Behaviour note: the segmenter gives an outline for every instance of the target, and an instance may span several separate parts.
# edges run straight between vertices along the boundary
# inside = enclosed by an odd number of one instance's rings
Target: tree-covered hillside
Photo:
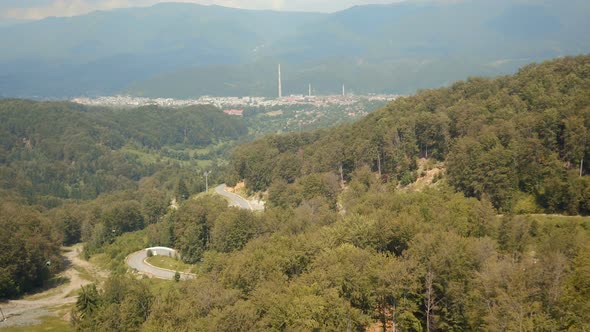
[[[582,331],[590,329],[590,291],[589,218],[563,216],[499,214],[497,210],[519,212],[540,209],[578,213],[588,213],[588,175],[580,176],[579,160],[588,154],[590,57],[576,57],[525,67],[515,76],[490,80],[473,78],[444,89],[420,92],[417,96],[400,99],[355,124],[302,134],[274,135],[237,148],[231,161],[230,178],[245,178],[250,190],[269,190],[266,210],[260,213],[228,208],[220,198],[204,196],[188,200],[140,233],[124,235],[122,239],[143,239],[139,246],[167,245],[179,248],[184,262],[195,263],[195,279],[158,285],[116,273],[104,285],[86,289],[74,313],[74,324],[78,330],[215,331]],[[417,165],[444,164],[446,172],[434,185],[415,190],[399,189],[415,181]],[[125,257],[106,242],[90,242],[87,248],[106,247],[112,258]]]
[[[63,240],[62,233],[53,220],[42,214],[39,210],[0,192],[1,199],[0,204],[0,249],[2,253],[0,257],[0,299],[16,296],[35,288],[42,286],[55,272],[60,270],[63,264],[60,254],[60,246]]]
[[[233,154],[230,178],[234,181],[245,178],[247,187],[254,191],[269,190],[271,201],[286,190],[297,193],[305,184],[306,179],[319,173],[331,173],[349,181],[355,172],[364,167],[380,175],[383,182],[404,186],[416,181],[419,157],[445,162],[446,178],[449,184],[469,197],[486,198],[501,212],[564,212],[572,214],[590,213],[590,103],[590,55],[565,58],[522,68],[516,75],[494,79],[471,78],[447,88],[423,91],[414,96],[399,99],[357,123],[323,131],[268,137],[240,147]]]
[[[92,108],[65,102],[36,102],[24,100],[0,100],[0,250],[0,298],[13,297],[44,285],[63,266],[59,249],[62,244],[69,245],[82,241],[87,242],[86,253],[94,253],[104,244],[112,242],[117,235],[140,229],[158,221],[166,213],[172,199],[176,198],[179,202],[191,195],[205,190],[205,178],[195,175],[214,168],[218,159],[233,142],[248,133],[242,120],[227,115],[210,105],[178,109],[147,107],[127,109]],[[215,172],[210,180],[215,181],[220,172]]]
[[[212,107],[204,106],[181,109],[166,109],[154,107],[127,109],[89,108],[70,103],[38,102],[19,100],[0,100],[0,184],[3,189],[12,189],[32,201],[44,196],[91,199],[104,192],[124,189],[135,188],[135,182],[173,163],[199,158],[197,150],[223,141],[234,140],[246,134],[247,130],[241,120],[233,118]]]

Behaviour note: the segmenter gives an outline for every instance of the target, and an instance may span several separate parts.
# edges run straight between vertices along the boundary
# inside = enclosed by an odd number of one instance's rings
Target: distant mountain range
[[[93,96],[125,93],[155,97],[193,97],[203,95],[249,95],[274,96],[276,92],[278,62],[282,64],[285,93],[305,93],[311,83],[316,94],[338,93],[344,83],[351,92],[411,93],[417,90],[444,85],[467,76],[508,74],[527,63],[567,55],[590,53],[590,2],[583,0],[498,0],[467,0],[438,2],[410,1],[388,5],[359,6],[331,14],[241,10],[216,6],[170,3],[149,7],[102,11],[76,17],[44,19],[40,21],[0,25],[0,96],[58,98],[83,95]]]

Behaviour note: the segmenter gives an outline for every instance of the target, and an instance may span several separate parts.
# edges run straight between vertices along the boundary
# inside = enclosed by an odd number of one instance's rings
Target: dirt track
[[[93,265],[86,261],[82,260],[79,256],[82,249],[81,244],[76,246],[63,248],[64,254],[64,258],[67,268],[57,276],[66,279],[65,283],[53,288],[51,288],[39,293],[28,295],[23,299],[0,303],[0,307],[7,321],[0,323],[0,328],[15,326],[21,326],[34,325],[41,322],[39,318],[45,316],[56,315],[55,308],[75,303],[77,299],[77,295],[76,291],[82,286],[93,282],[83,278],[80,273],[76,268],[87,271],[92,276],[104,276],[105,272],[97,270]],[[69,319],[69,315],[66,315],[65,319]]]

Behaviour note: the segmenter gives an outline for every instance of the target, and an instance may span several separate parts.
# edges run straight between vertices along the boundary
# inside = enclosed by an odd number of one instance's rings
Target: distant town
[[[314,96],[294,95],[277,98],[255,97],[217,97],[205,96],[195,99],[150,98],[142,97],[124,96],[120,95],[116,96],[106,96],[93,98],[83,97],[72,98],[71,101],[81,104],[95,106],[124,107],[136,107],[154,105],[165,107],[184,107],[194,105],[204,105],[209,104],[225,110],[229,108],[248,108],[253,107],[268,108],[285,106],[306,105],[317,107],[331,106],[332,105],[344,106],[356,104],[363,101],[376,102],[388,102],[394,100],[400,96],[394,95],[370,94],[372,95],[346,95]]]
[[[277,98],[255,97],[216,97],[206,96],[194,99],[150,98],[126,96],[109,96],[93,98],[81,97],[72,99],[71,101],[86,105],[122,108],[128,108],[154,105],[171,108],[179,108],[194,105],[214,105],[228,115],[243,117],[248,124],[252,134],[259,135],[317,129],[354,121],[365,116],[399,97],[398,95],[346,95],[342,94],[329,96],[293,95]]]

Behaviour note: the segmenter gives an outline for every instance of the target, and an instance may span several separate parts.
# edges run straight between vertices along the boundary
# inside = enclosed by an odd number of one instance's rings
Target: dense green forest
[[[268,190],[267,209],[262,214],[228,207],[220,198],[206,195],[184,201],[177,210],[170,211],[144,230],[122,235],[118,240],[94,247],[113,258],[116,272],[105,284],[84,289],[74,312],[74,326],[80,330],[207,331],[581,331],[590,329],[590,249],[590,218],[529,213],[544,210],[575,214],[588,212],[588,166],[584,166],[580,177],[579,161],[588,152],[588,146],[590,57],[577,57],[523,68],[516,76],[493,80],[471,79],[444,89],[429,91],[393,103],[356,124],[310,133],[271,136],[237,148],[227,175],[234,181],[244,177],[251,191]],[[197,275],[193,280],[155,285],[152,281],[132,279],[119,264],[126,252],[150,245],[169,245],[180,249],[184,261],[195,264]],[[429,185],[418,190],[411,185],[429,165],[444,168]]]
[[[2,253],[0,257],[0,298],[12,297],[34,288],[42,286],[52,273],[60,269],[61,265],[60,252],[59,248],[62,242],[62,233],[54,224],[52,220],[36,209],[19,202],[3,196],[0,205],[0,249]]]
[[[215,159],[205,153],[200,156],[197,149],[207,147],[225,140],[236,140],[248,132],[242,121],[228,116],[208,105],[182,109],[168,109],[153,107],[125,109],[90,108],[70,103],[35,102],[20,100],[5,100],[0,102],[0,186],[5,189],[13,189],[34,203],[46,196],[80,199],[92,199],[105,192],[136,188],[135,182],[167,167],[181,167],[183,161],[194,159]]]
[[[165,214],[172,198],[176,197],[179,202],[191,195],[205,190],[205,179],[197,174],[217,167],[217,161],[229,146],[228,142],[238,140],[248,133],[242,120],[231,117],[210,106],[203,106],[180,109],[149,107],[130,109],[91,108],[65,102],[37,102],[22,100],[0,100],[0,223],[1,227],[0,244],[3,254],[0,259],[0,298],[11,297],[41,286],[61,267],[60,248],[61,244],[69,245],[82,241],[87,243],[85,250],[87,256],[122,233],[137,230],[157,221]],[[210,178],[214,182],[222,174],[216,171]]]
[[[530,65],[523,68],[516,75],[494,79],[472,78],[443,89],[423,91],[414,96],[399,99],[357,123],[328,130],[299,134],[269,136],[238,148],[232,156],[231,183],[243,178],[252,191],[269,190],[271,203],[286,191],[298,193],[307,179],[319,173],[333,173],[348,182],[356,170],[366,166],[380,175],[383,182],[403,186],[410,184],[418,177],[418,158],[429,158],[445,163],[446,179],[451,186],[469,197],[486,198],[501,212],[531,213],[539,212],[590,213],[590,160],[582,161],[590,156],[590,56],[580,56],[560,59],[539,65]]]
[[[589,258],[590,222],[587,218],[528,216],[498,216],[489,202],[465,197],[448,187],[440,186],[421,192],[391,192],[365,169],[350,184],[352,190],[342,198],[349,210],[344,216],[330,207],[322,193],[307,193],[309,198],[296,208],[271,208],[262,214],[228,208],[218,199],[207,197],[187,201],[175,212],[131,237],[125,234],[115,247],[108,245],[104,250],[120,267],[126,252],[120,249],[126,241],[136,244],[133,250],[150,245],[165,244],[177,246],[193,261],[197,261],[197,277],[191,280],[154,285],[151,280],[131,278],[122,267],[101,287],[90,286],[83,291],[73,315],[77,330],[208,331],[347,331],[383,330],[394,326],[399,331],[518,331],[583,330],[589,327]]]

